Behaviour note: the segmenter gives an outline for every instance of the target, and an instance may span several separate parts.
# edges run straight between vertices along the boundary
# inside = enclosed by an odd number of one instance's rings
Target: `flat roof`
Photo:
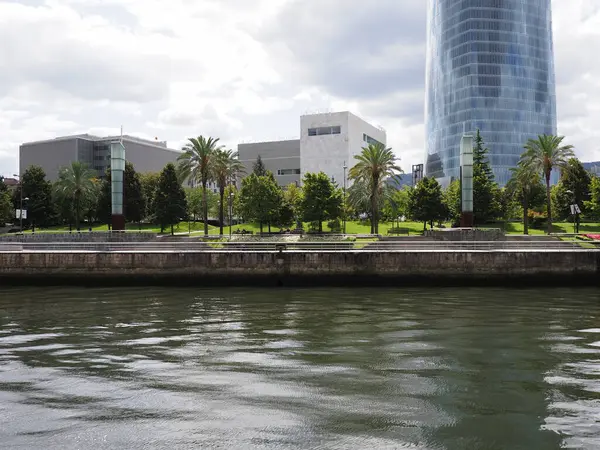
[[[50,139],[26,142],[21,144],[20,146],[24,146],[37,145],[62,141],[81,139],[95,142],[120,140],[121,138],[125,141],[133,142],[177,153],[181,153],[181,150],[174,149],[167,147],[167,141],[154,141],[129,135],[122,135],[102,137],[85,133],[74,135],[62,136]]]

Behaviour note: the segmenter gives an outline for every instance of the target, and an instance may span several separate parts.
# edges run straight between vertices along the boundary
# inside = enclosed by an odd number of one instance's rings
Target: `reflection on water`
[[[456,289],[407,290],[285,290],[31,289],[0,290],[0,448],[61,449],[95,448],[244,448],[284,449],[311,448],[518,449],[600,449],[600,294],[595,290],[498,290]]]

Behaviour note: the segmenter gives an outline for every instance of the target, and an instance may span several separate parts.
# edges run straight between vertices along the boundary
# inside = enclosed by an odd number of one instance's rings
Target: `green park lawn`
[[[196,235],[203,235],[204,227],[202,222],[191,222],[188,229],[188,222],[182,222],[174,227],[174,232],[179,234],[191,232]],[[523,234],[523,223],[511,223],[486,224],[480,228],[502,228],[509,234]],[[366,223],[355,221],[347,221],[346,229],[347,234],[370,234],[370,226]],[[160,233],[160,227],[149,224],[127,224],[127,231],[139,231],[154,233]],[[400,222],[400,228],[409,229],[410,235],[420,235],[423,230],[423,222]],[[232,232],[244,230],[257,234],[260,230],[259,225],[255,223],[246,223],[232,226]],[[580,233],[600,233],[600,223],[581,223],[580,228]],[[562,222],[554,224],[553,228],[555,233],[573,233],[573,224]],[[59,226],[35,230],[38,232],[67,232],[69,227]],[[380,223],[378,232],[382,235],[386,235],[389,228],[398,226],[397,224],[385,223]],[[108,231],[108,226],[104,224],[97,224],[92,226],[92,231]],[[219,235],[219,227],[209,225],[209,235]],[[545,235],[545,229],[529,229],[531,235]],[[225,235],[229,235],[229,227],[225,226],[223,230]],[[272,232],[281,231],[276,227],[271,227]],[[88,231],[87,225],[82,226],[82,231]],[[170,228],[165,229],[165,234],[170,233]],[[324,232],[329,230],[324,223]],[[264,226],[262,231],[267,232],[268,228]],[[309,224],[304,224],[306,230]],[[447,228],[451,224],[445,224]],[[26,233],[31,231],[27,229]]]

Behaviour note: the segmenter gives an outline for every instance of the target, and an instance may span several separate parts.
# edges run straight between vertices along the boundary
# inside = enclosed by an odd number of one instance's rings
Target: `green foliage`
[[[160,177],[160,173],[156,172],[148,172],[146,173],[140,173],[140,181],[143,194],[146,201],[146,210],[144,216],[146,219],[152,223],[156,223],[155,206],[155,199]]]
[[[384,195],[383,217],[392,222],[398,220],[402,217],[408,216],[408,209],[410,192],[411,188],[406,186],[401,189],[396,189],[392,187],[387,187],[387,195]]]
[[[264,224],[274,223],[277,219],[283,200],[283,194],[281,189],[275,181],[273,176],[258,176],[254,173],[243,179],[238,201],[240,212],[243,217],[246,221],[253,221],[259,223],[261,232]]]
[[[27,210],[27,219],[23,219],[24,227],[33,224],[39,226],[48,226],[52,222],[54,214],[52,199],[52,184],[46,180],[46,175],[42,168],[38,166],[31,166],[24,171],[22,178],[23,198],[29,198],[23,204],[23,209]],[[20,187],[14,191],[13,203],[15,210],[20,208],[21,194]]]
[[[0,226],[13,221],[15,212],[13,208],[12,197],[2,177],[0,177]]]
[[[339,219],[334,219],[336,220],[332,220],[327,223],[327,227],[329,228],[332,233],[341,233],[342,230],[340,229],[342,228],[341,223]]]
[[[485,146],[484,141],[478,129],[474,142],[473,164],[473,209],[475,222],[478,224],[488,223],[496,219],[500,214],[500,205],[499,203],[500,193],[498,185],[494,181],[494,175],[487,157],[488,150]]]
[[[442,188],[435,178],[424,177],[411,192],[409,200],[409,205],[410,217],[414,220],[426,223],[430,223],[432,226],[434,222],[444,220],[448,215],[448,210],[443,200]]]
[[[182,218],[186,215],[187,205],[185,193],[179,182],[175,166],[171,162],[165,166],[160,175],[158,186],[155,197],[156,217],[160,225],[162,231],[166,226],[171,226],[171,232],[173,235],[173,225],[178,224]]]
[[[527,214],[528,222],[533,229],[543,229],[547,224],[548,217],[546,212],[540,212],[532,210],[528,210]],[[527,234],[526,229],[524,234]]]
[[[528,212],[531,208],[539,207],[544,203],[545,189],[540,177],[539,172],[537,172],[530,166],[521,161],[516,168],[511,169],[512,175],[507,185],[506,192],[508,198],[506,202],[511,198],[520,203],[523,213],[524,234],[528,234],[528,227],[530,219]],[[546,214],[545,220],[548,218]]]
[[[590,200],[586,202],[585,206],[588,214],[597,219],[600,219],[600,177],[592,177],[590,184]]]
[[[231,150],[216,149],[214,157],[213,170],[214,179],[219,188],[219,211],[220,234],[223,235],[224,217],[224,212],[226,207],[225,196],[225,190],[228,184],[232,183],[237,178],[238,174],[242,173],[244,169],[242,164],[239,160],[236,153]]]
[[[568,160],[574,158],[573,145],[563,145],[564,136],[541,135],[536,139],[530,139],[525,146],[525,151],[521,158],[521,164],[530,167],[532,171],[540,174],[546,185],[546,206],[548,218],[548,233],[552,232],[552,207],[550,182],[552,171],[556,169],[561,170],[566,170],[569,166]]]
[[[124,175],[124,213],[127,222],[141,222],[145,216],[146,210],[146,199],[143,192],[140,174],[136,172],[132,163],[126,161]]]
[[[460,222],[462,209],[461,200],[461,184],[460,180],[453,180],[443,194],[443,200],[448,212],[448,217],[454,227],[460,226]]]
[[[570,205],[574,203],[579,205],[584,215],[586,212],[586,203],[590,198],[590,190],[591,176],[585,169],[579,160],[575,158],[568,159],[568,166],[561,171],[561,177],[553,196],[553,215],[560,220],[565,220],[571,215],[570,210]]]
[[[294,208],[292,206],[287,200],[283,199],[275,217],[273,224],[279,228],[282,229],[292,228],[294,226],[296,219]]]
[[[303,221],[318,223],[318,231],[322,233],[322,221],[331,220],[341,217],[342,198],[341,191],[335,187],[328,176],[325,173],[321,172],[317,174],[311,173],[304,174],[303,183],[303,195],[300,207]]]
[[[254,174],[259,177],[266,176],[268,171],[264,165],[264,164],[260,155],[259,154],[253,166],[253,174]]]
[[[382,144],[371,144],[362,150],[361,154],[354,156],[358,163],[349,170],[349,177],[357,182],[364,183],[368,188],[370,204],[370,213],[372,234],[379,234],[379,221],[380,211],[382,207],[381,198],[383,194],[385,180],[390,177],[402,172],[401,168],[396,164],[396,158],[391,148],[387,148]]]
[[[64,220],[70,221],[71,217],[74,218],[76,230],[79,230],[81,219],[87,216],[91,220],[97,209],[97,201],[101,192],[101,184],[96,177],[96,173],[85,164],[77,161],[75,161],[68,166],[60,168],[58,178],[54,185],[54,190],[58,203],[61,204],[61,211],[65,213]],[[67,206],[71,201],[72,209],[70,212]]]

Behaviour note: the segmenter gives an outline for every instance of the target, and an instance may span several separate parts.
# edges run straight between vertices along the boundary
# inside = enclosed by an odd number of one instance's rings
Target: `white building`
[[[369,144],[379,142],[386,146],[387,140],[386,133],[383,129],[373,126],[350,112],[341,112],[305,115],[301,116],[300,153],[300,170],[302,178],[306,173],[324,172],[335,180],[342,187],[344,176],[344,165],[347,165],[346,178],[348,175],[348,170],[357,163],[353,156],[360,154],[363,148]],[[350,186],[352,182],[348,181],[346,185]]]

